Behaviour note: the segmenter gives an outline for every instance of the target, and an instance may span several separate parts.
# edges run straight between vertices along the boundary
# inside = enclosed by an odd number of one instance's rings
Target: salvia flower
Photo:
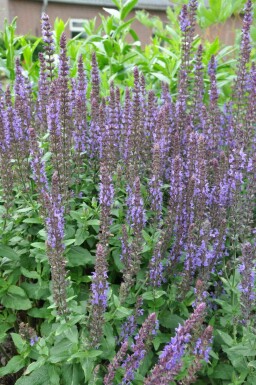
[[[53,37],[53,33],[51,30],[51,25],[49,21],[49,17],[48,15],[44,13],[41,18],[42,28],[42,37],[45,44],[46,63],[47,63],[46,69],[49,77],[51,81],[53,79],[54,61],[54,50],[55,50]]]
[[[91,293],[91,313],[89,319],[89,323],[90,337],[91,345],[97,347],[98,344],[102,336],[104,321],[104,315],[107,305],[108,284],[107,277],[108,279],[107,268],[107,248],[100,243],[98,243],[96,252],[96,256],[95,269],[92,276]]]
[[[156,319],[156,314],[152,312],[144,322],[141,327],[138,333],[135,337],[135,342],[131,346],[133,354],[128,355],[122,366],[125,370],[124,376],[122,381],[122,385],[126,385],[130,384],[133,379],[134,379],[135,373],[139,367],[147,352],[147,350],[151,343],[153,337],[156,333],[158,327],[158,323]]]
[[[132,315],[128,317],[127,321],[122,325],[120,335],[119,342],[127,339],[133,335],[137,327],[137,321],[140,316],[142,316],[144,311],[143,312],[142,306],[143,302],[142,297],[138,297],[133,314]]]
[[[247,323],[250,321],[251,317],[250,315],[252,310],[255,303],[255,261],[256,257],[255,252],[255,248],[250,242],[245,242],[242,247],[242,255],[240,260],[240,264],[238,268],[241,277],[241,281],[239,285],[239,289],[241,293],[241,308],[244,322]]]
[[[46,247],[47,245],[47,254],[51,268],[52,280],[52,289],[54,301],[59,315],[63,315],[67,313],[66,292],[67,285],[66,272],[65,270],[66,262],[64,255],[65,246],[63,241],[64,237],[64,208],[62,204],[62,198],[59,192],[59,182],[58,173],[54,172],[52,179],[52,185],[51,192],[43,192],[45,211],[48,213],[45,219],[47,236]]]
[[[182,367],[182,358],[185,354],[186,348],[191,339],[191,335],[193,331],[197,329],[202,323],[204,318],[204,314],[206,306],[205,303],[200,303],[196,308],[194,312],[187,321],[183,324],[185,325],[177,327],[175,336],[171,339],[170,343],[166,345],[163,351],[160,355],[158,362],[154,367],[152,371],[149,375],[144,382],[145,385],[156,385],[160,383],[162,385],[168,385],[174,378],[179,372]]]
[[[104,378],[104,385],[113,385],[113,381],[117,370],[121,365],[124,359],[128,349],[128,342],[126,339],[124,342],[123,341],[119,350],[115,356],[113,360],[109,365],[107,369],[107,373]]]
[[[194,355],[192,363],[188,368],[188,372],[185,378],[182,379],[182,385],[187,385],[194,384],[197,378],[196,374],[201,368],[204,361],[207,362],[209,361],[209,356],[211,349],[213,330],[212,326],[207,326],[206,328],[196,342],[193,352]]]
[[[160,287],[166,280],[164,276],[163,254],[162,245],[163,247],[163,242],[161,238],[160,238],[154,250],[149,266],[149,285],[150,285],[154,287]]]
[[[187,6],[185,5],[184,4],[181,10],[179,18],[180,24],[180,28],[182,32],[186,32],[188,29],[190,25],[190,21]]]

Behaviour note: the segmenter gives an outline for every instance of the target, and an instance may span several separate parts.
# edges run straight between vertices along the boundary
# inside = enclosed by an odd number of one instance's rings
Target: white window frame
[[[84,32],[85,32],[83,25],[84,24],[88,21],[86,19],[78,18],[71,18],[69,21],[69,29],[71,33],[74,32],[79,32],[77,33]],[[74,26],[73,23],[81,23],[81,26]]]

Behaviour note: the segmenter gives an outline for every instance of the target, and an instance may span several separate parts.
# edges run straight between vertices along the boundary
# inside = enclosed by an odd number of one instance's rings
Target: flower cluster
[[[104,315],[107,305],[108,284],[107,279],[107,252],[106,247],[99,242],[97,246],[96,256],[95,271],[93,272],[92,279],[91,290],[92,294],[91,299],[91,310],[89,326],[90,332],[90,341],[93,346],[97,346],[101,338],[103,329],[104,321]]]
[[[168,385],[174,378],[179,372],[182,367],[182,359],[185,353],[187,347],[191,339],[191,335],[199,328],[202,323],[204,319],[204,314],[206,306],[205,303],[200,303],[196,308],[194,312],[190,317],[184,324],[183,326],[180,325],[176,330],[176,335],[172,338],[170,343],[166,345],[163,351],[160,355],[158,363],[154,367],[152,371],[145,380],[144,383],[146,385],[155,385],[160,383],[163,385]]]

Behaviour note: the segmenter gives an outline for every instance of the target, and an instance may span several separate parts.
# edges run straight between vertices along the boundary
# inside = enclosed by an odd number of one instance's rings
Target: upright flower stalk
[[[99,343],[102,336],[104,323],[104,315],[107,305],[108,282],[107,281],[107,251],[106,247],[100,243],[98,243],[96,253],[96,260],[94,272],[92,276],[91,293],[91,309],[88,326],[89,328],[90,334],[89,338],[92,346],[97,347]]]
[[[67,302],[67,295],[66,291],[68,283],[66,276],[66,260],[64,254],[65,246],[63,241],[64,235],[64,208],[62,204],[62,199],[59,193],[59,188],[58,184],[59,182],[58,173],[54,172],[52,179],[52,183],[51,192],[44,192],[43,194],[45,202],[45,207],[47,211],[47,216],[45,220],[46,225],[47,237],[46,246],[47,254],[51,268],[52,282],[52,291],[54,302],[56,306],[58,314],[62,316],[68,313]]]
[[[248,242],[245,242],[242,247],[242,257],[241,255],[240,263],[238,268],[241,276],[241,283],[239,284],[239,288],[241,295],[240,299],[241,303],[242,319],[243,323],[247,324],[250,322],[252,310],[255,304],[255,300],[256,296],[255,291],[255,267],[256,257],[255,253],[256,249],[255,246]]]
[[[158,362],[154,367],[151,373],[147,377],[144,382],[145,385],[155,385],[159,384],[164,385],[168,385],[172,381],[182,368],[182,359],[185,353],[187,347],[191,339],[192,333],[200,327],[204,319],[204,314],[206,306],[205,303],[200,303],[197,307],[194,312],[190,317],[184,324],[183,326],[179,326],[176,330],[176,335],[172,338],[170,343],[166,345],[163,351],[160,355]]]
[[[139,270],[141,261],[141,256],[140,256],[142,244],[142,231],[144,227],[146,222],[146,218],[143,199],[141,195],[140,188],[140,178],[136,177],[132,190],[128,186],[128,195],[127,204],[128,208],[127,213],[127,221],[130,225],[132,232],[133,237],[129,249],[129,264],[124,272],[123,277],[123,281],[121,285],[120,292],[121,299],[124,300],[128,294],[129,290],[134,282],[135,277]]]
[[[125,371],[122,381],[122,385],[129,385],[134,378],[136,370],[138,369],[141,362],[144,358],[151,343],[153,337],[156,333],[158,327],[158,323],[156,319],[156,314],[152,312],[144,322],[141,327],[138,333],[135,337],[135,342],[131,345],[132,352],[125,360],[122,365]]]

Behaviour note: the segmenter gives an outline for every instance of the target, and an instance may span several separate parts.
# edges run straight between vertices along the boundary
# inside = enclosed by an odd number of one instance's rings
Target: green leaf
[[[229,346],[232,346],[234,343],[232,337],[226,333],[222,331],[218,330],[217,331],[217,332],[221,338],[224,343]]]
[[[211,377],[215,379],[227,380],[231,380],[234,372],[234,370],[232,366],[227,364],[221,364],[217,365]]]
[[[7,308],[11,308],[17,310],[26,310],[31,308],[32,306],[31,302],[28,298],[24,290],[21,288],[17,286],[11,285],[3,296],[1,301],[2,305],[6,307]]]
[[[120,319],[127,317],[132,314],[133,310],[132,309],[128,309],[124,307],[120,306],[120,307],[116,309],[115,316],[115,318]]]
[[[37,249],[45,251],[46,249],[45,242],[33,242],[35,243],[31,243],[31,247],[32,246]]]
[[[85,379],[84,380],[85,382],[83,383],[88,383],[88,382],[92,377],[93,370],[95,365],[94,360],[88,358],[84,360],[81,365],[83,370]]]
[[[34,371],[35,370],[39,368],[45,363],[45,359],[41,357],[38,361],[32,362],[27,368],[24,374],[27,375]]]
[[[84,219],[82,219],[81,213],[76,211],[70,211],[70,216],[74,219],[79,223],[84,223]]]
[[[138,0],[127,0],[123,6],[121,12],[121,20],[124,20],[130,12],[136,5],[138,2]]]
[[[71,246],[70,250],[68,251],[66,255],[68,260],[68,264],[67,265],[71,267],[78,266],[93,265],[94,263],[94,258],[88,250],[83,248],[79,246]]]
[[[22,275],[28,278],[35,279],[40,279],[40,275],[35,271],[30,271],[26,269],[23,267],[21,267],[21,271]]]
[[[120,20],[120,12],[118,10],[110,8],[103,8],[103,10],[111,15],[117,19]]]
[[[14,261],[17,261],[19,259],[19,255],[11,248],[8,246],[4,245],[0,245],[0,257],[4,257]]]
[[[85,384],[88,382],[86,381],[84,382],[83,376],[83,372],[80,364],[74,364],[70,365],[66,365],[62,367],[62,373],[61,384],[64,385],[78,385]]]
[[[11,333],[11,336],[15,346],[16,347],[18,352],[20,353],[23,349],[26,344],[26,343],[19,334],[15,333]]]
[[[166,294],[166,292],[162,290],[156,290],[154,291],[149,291],[142,294],[142,298],[146,300],[152,300],[157,299],[161,297]]]
[[[89,237],[89,233],[87,229],[82,227],[78,229],[75,236],[75,246],[79,246]]]
[[[252,360],[254,361],[250,361],[248,364],[248,367],[252,367],[252,368],[256,369],[256,360]]]
[[[42,222],[41,218],[36,217],[34,218],[27,218],[23,220],[24,223],[37,224],[42,224]]]
[[[67,338],[63,338],[55,344],[50,350],[50,353],[49,362],[53,363],[57,363],[62,361],[66,361],[70,356],[71,354],[71,350],[73,343],[69,340]]]
[[[251,345],[249,342],[247,345],[243,345],[242,343],[240,344],[238,344],[238,345],[231,348],[226,351],[229,354],[235,353],[237,356],[250,357],[256,356],[256,351],[255,347],[253,350]]]
[[[6,374],[16,373],[25,366],[25,359],[22,357],[18,355],[16,356],[15,356],[10,359],[5,367],[1,367],[0,370],[0,378],[3,376],[8,375]]]
[[[99,226],[100,224],[100,220],[98,219],[93,219],[86,221],[87,226],[88,225],[95,226]]]
[[[167,328],[171,329],[175,329],[179,324],[183,324],[184,320],[179,316],[175,314],[171,314],[170,311],[166,310],[162,312],[161,312],[159,316],[159,321],[161,325]]]
[[[70,245],[75,243],[75,239],[66,239],[68,240],[64,240],[64,242],[63,242],[66,247]]]
[[[91,350],[87,351],[81,351],[74,354],[67,360],[68,362],[73,360],[75,358],[83,359],[86,358],[94,358],[100,356],[102,353],[102,351],[98,350]]]
[[[51,310],[46,308],[33,308],[28,311],[28,315],[34,318],[44,318],[49,319],[49,318],[51,314]]]
[[[25,213],[33,210],[33,208],[31,207],[26,207],[28,208],[24,208],[18,209],[15,211],[18,213]]]
[[[48,366],[43,366],[36,369],[30,374],[27,376],[23,376],[18,379],[18,381],[16,381],[15,385],[48,385],[51,383],[50,380],[48,370]]]
[[[64,334],[67,338],[69,340],[73,343],[76,344],[78,343],[78,333],[77,326],[74,325],[74,326],[65,331]]]
[[[157,72],[152,72],[151,74],[161,81],[168,84],[169,86],[170,84],[170,78],[169,78],[161,73]]]

